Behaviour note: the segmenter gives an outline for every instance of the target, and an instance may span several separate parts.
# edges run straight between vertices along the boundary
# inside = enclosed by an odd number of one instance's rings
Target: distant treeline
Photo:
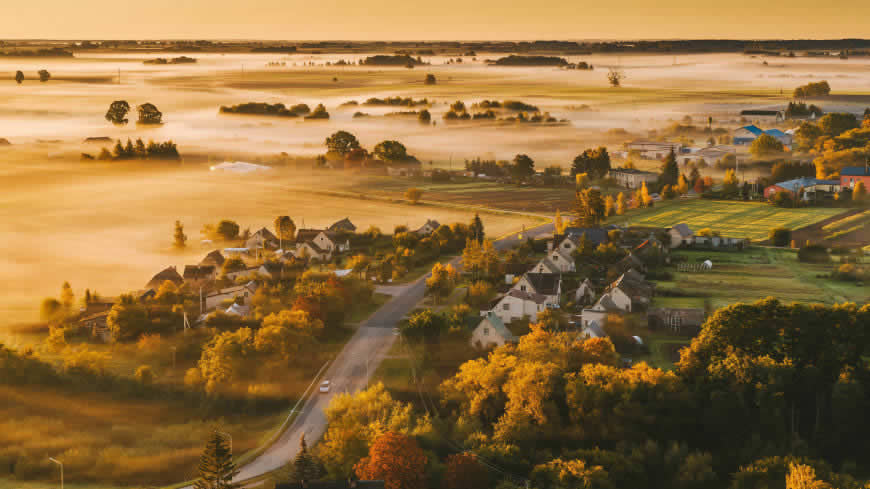
[[[565,58],[552,56],[528,56],[510,55],[494,61],[490,64],[501,66],[564,66],[568,65],[568,61]]]
[[[171,141],[156,143],[150,140],[146,146],[142,139],[137,139],[134,144],[129,138],[124,146],[119,139],[111,151],[107,148],[103,148],[96,159],[103,160],[122,160],[145,159],[153,159],[174,160],[181,159],[176,144]],[[82,153],[82,160],[92,160],[96,158],[87,153]]]
[[[408,55],[373,55],[375,56],[370,56],[361,61],[361,64],[377,66],[412,66],[425,64],[420,57],[415,58]]]
[[[24,50],[0,51],[0,56],[19,57],[73,57],[73,52],[67,50],[62,48],[44,48],[46,49]]]
[[[297,46],[262,46],[260,47],[255,47],[251,49],[251,52],[258,53],[292,53],[297,51]]]
[[[197,59],[185,56],[178,57],[169,59],[165,58],[156,58],[143,61],[144,64],[178,64],[197,63]]]
[[[362,104],[369,106],[403,106],[407,107],[422,106],[427,106],[431,103],[425,98],[418,100],[409,97],[407,98],[403,98],[399,96],[394,97],[380,98],[373,97],[368,99]]]
[[[280,103],[274,104],[249,102],[233,106],[220,106],[220,113],[252,115],[262,115],[284,117],[299,117],[310,113],[312,109],[306,104],[297,104],[292,106],[288,109],[285,105]]]

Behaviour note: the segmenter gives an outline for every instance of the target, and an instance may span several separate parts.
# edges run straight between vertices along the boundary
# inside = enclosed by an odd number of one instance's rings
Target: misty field
[[[0,286],[5,292],[0,301],[0,308],[6,312],[0,324],[37,320],[38,303],[44,296],[55,295],[62,282],[68,279],[79,296],[86,287],[106,295],[142,289],[154,274],[170,265],[194,264],[218,245],[200,245],[200,230],[205,224],[231,218],[253,232],[263,226],[271,228],[275,215],[291,215],[299,227],[323,228],[347,216],[363,231],[373,225],[388,233],[397,225],[420,227],[429,217],[444,223],[469,222],[475,213],[457,207],[413,206],[404,203],[320,195],[309,192],[322,190],[331,179],[330,175],[317,176],[288,169],[275,169],[269,174],[244,176],[209,172],[206,166],[183,167],[173,163],[159,164],[72,163],[54,162],[20,164],[0,163],[3,189],[0,210],[0,240],[5,248],[0,256]],[[482,214],[487,233],[496,236],[538,221],[520,216],[501,214]],[[189,247],[181,253],[171,247],[174,220],[181,220],[189,239]]]
[[[832,208],[780,208],[764,203],[729,201],[716,201],[703,199],[681,201],[659,202],[652,208],[628,211],[624,216],[611,219],[607,222],[637,226],[668,228],[680,223],[686,223],[695,232],[705,228],[720,232],[723,237],[746,238],[755,242],[767,240],[769,229],[780,227],[795,230],[812,224],[842,213],[844,209]]]

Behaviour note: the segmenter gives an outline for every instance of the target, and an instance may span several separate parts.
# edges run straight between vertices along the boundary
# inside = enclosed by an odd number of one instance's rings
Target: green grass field
[[[705,228],[720,232],[724,237],[747,238],[755,242],[766,240],[771,228],[782,227],[794,230],[807,226],[842,213],[844,209],[830,208],[808,208],[790,209],[774,207],[766,203],[696,199],[694,200],[663,202],[656,204],[653,208],[628,211],[625,215],[610,219],[608,223],[667,228],[680,223],[686,223],[695,232]]]
[[[709,259],[713,262],[713,269],[706,272],[678,272],[672,269],[673,279],[669,281],[656,281],[659,292],[654,298],[653,307],[705,307],[709,311],[738,302],[752,302],[768,296],[774,296],[786,302],[824,303],[829,304],[847,302],[865,303],[870,297],[870,291],[854,282],[846,282],[820,277],[831,272],[837,265],[837,257],[832,264],[812,264],[798,262],[795,250],[760,247],[750,247],[741,252],[731,251],[680,250],[674,252],[674,257],[685,257],[689,263],[697,263]],[[686,292],[686,296],[673,297],[661,293],[663,289],[676,289]]]

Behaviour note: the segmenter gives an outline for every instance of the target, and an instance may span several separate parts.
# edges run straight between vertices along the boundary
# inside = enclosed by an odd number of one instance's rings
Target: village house
[[[314,259],[323,262],[331,260],[335,254],[344,252],[350,250],[350,242],[348,238],[343,241],[339,239],[337,234],[331,231],[305,229],[297,231],[296,236],[296,249],[290,252],[296,259]]]
[[[485,349],[493,347],[503,346],[507,343],[515,343],[517,338],[504,324],[504,322],[490,310],[473,331],[471,335],[470,344],[474,347]]]
[[[649,327],[654,330],[661,330],[666,329],[674,333],[686,335],[693,335],[698,333],[705,320],[705,314],[704,309],[696,308],[654,308],[649,310],[648,315],[648,319]]]
[[[594,301],[595,295],[594,287],[588,277],[581,284],[574,293],[574,302],[578,304],[590,304]]]
[[[503,267],[505,275],[505,284],[512,285],[517,278],[522,276],[528,269],[528,265],[525,263],[506,263]],[[547,272],[550,273],[559,273],[557,272]]]
[[[577,249],[583,236],[595,247],[608,241],[608,230],[604,228],[590,228],[566,227],[562,234],[555,234],[552,239],[547,242],[548,253],[553,251],[556,248],[560,250],[563,255],[570,257],[573,252]]]
[[[209,293],[205,298],[205,310],[209,311],[214,309],[221,305],[225,300],[233,300],[241,303],[241,305],[250,306],[252,298],[258,287],[257,282],[251,281],[243,285],[238,285],[222,289]]]
[[[357,227],[347,217],[334,223],[327,228],[327,232],[328,231],[336,233],[341,232],[347,232],[351,233],[356,232]]]
[[[783,111],[777,110],[766,110],[751,109],[747,110],[743,110],[739,113],[741,117],[749,120],[761,122],[780,122],[785,119],[785,115]]]
[[[503,323],[508,323],[514,320],[526,317],[533,322],[537,321],[537,314],[542,311],[548,308],[558,307],[558,302],[551,302],[551,299],[546,296],[532,292],[515,289],[511,289],[504,295],[495,299],[490,310],[483,313],[487,314],[492,313],[498,317]]]
[[[642,158],[659,160],[665,157],[672,151],[678,154],[682,151],[682,145],[678,143],[659,142],[649,141],[634,141],[626,144],[626,150],[630,153],[638,154]]]
[[[94,338],[107,343],[111,338],[111,334],[108,328],[107,320],[115,301],[101,300],[88,302],[86,306],[81,309],[79,317],[76,321],[76,325],[80,331],[85,332]]]
[[[264,227],[257,231],[246,241],[245,246],[250,250],[255,250],[267,248],[272,249],[277,249],[279,245],[279,239],[270,231]]]
[[[215,266],[209,265],[188,265],[184,267],[183,278],[185,283],[192,286],[198,286],[215,279],[217,275],[217,270]]]
[[[515,290],[541,295],[547,299],[547,303],[557,306],[560,302],[561,290],[561,277],[557,274],[533,273],[526,273],[520,279],[511,289]]]
[[[145,286],[146,289],[153,289],[157,290],[165,281],[169,281],[173,283],[177,286],[181,286],[184,281],[183,277],[178,272],[175,266],[170,266],[156,274]]]
[[[536,264],[529,271],[533,273],[544,274],[558,274],[564,272],[556,264],[547,257],[543,258]],[[555,250],[553,253],[558,254]]]
[[[694,233],[685,223],[681,223],[674,226],[667,231],[670,238],[670,248],[676,248],[682,246],[692,245],[694,241]]]
[[[870,161],[862,167],[860,166],[852,166],[843,168],[840,173],[840,184],[841,188],[845,188],[854,189],[854,187],[858,181],[862,181],[866,190],[870,191]]]
[[[614,168],[609,171],[608,175],[619,185],[629,189],[633,189],[641,187],[644,182],[651,184],[657,181],[659,177],[657,173],[628,168]]]
[[[778,129],[763,130],[755,125],[748,125],[735,130],[732,136],[732,143],[738,146],[745,145],[749,145],[763,134],[770,135],[782,143],[785,147],[790,147],[792,143],[792,135],[786,133]]]
[[[584,326],[592,321],[596,321],[604,325],[608,314],[614,313],[618,314],[636,312],[645,309],[649,306],[654,290],[654,284],[645,281],[644,276],[635,270],[629,270],[608,286],[599,299],[592,307],[582,311],[582,319]]]
[[[793,198],[803,192],[803,200],[810,200],[810,195],[818,192],[822,192],[832,194],[840,191],[841,185],[841,180],[824,180],[806,177],[775,183],[765,188],[763,192],[765,198],[769,199],[774,197],[778,193],[784,193]]]
[[[598,321],[590,321],[589,323],[583,325],[580,333],[576,339],[583,340],[594,338],[604,338],[608,336],[606,334]]]
[[[422,226],[414,232],[419,235],[426,236],[431,234],[437,230],[440,226],[439,222],[435,220],[431,219],[427,219],[423,226]]]
[[[703,160],[710,164],[723,158],[730,155],[733,155],[739,159],[736,147],[725,145],[719,145],[717,146],[711,146],[698,149],[687,154],[682,154],[677,156],[677,161],[680,165],[684,165],[691,161],[696,161]]]

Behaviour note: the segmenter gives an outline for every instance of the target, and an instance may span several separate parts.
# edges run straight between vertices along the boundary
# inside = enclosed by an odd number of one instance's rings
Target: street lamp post
[[[232,436],[228,433],[224,431],[216,430],[214,432],[229,439],[230,449],[230,453],[232,457],[233,454],[233,447]]]
[[[55,459],[50,457],[49,460],[54,463],[60,466],[60,471],[61,489],[65,488],[64,487],[64,480],[63,463]]]

